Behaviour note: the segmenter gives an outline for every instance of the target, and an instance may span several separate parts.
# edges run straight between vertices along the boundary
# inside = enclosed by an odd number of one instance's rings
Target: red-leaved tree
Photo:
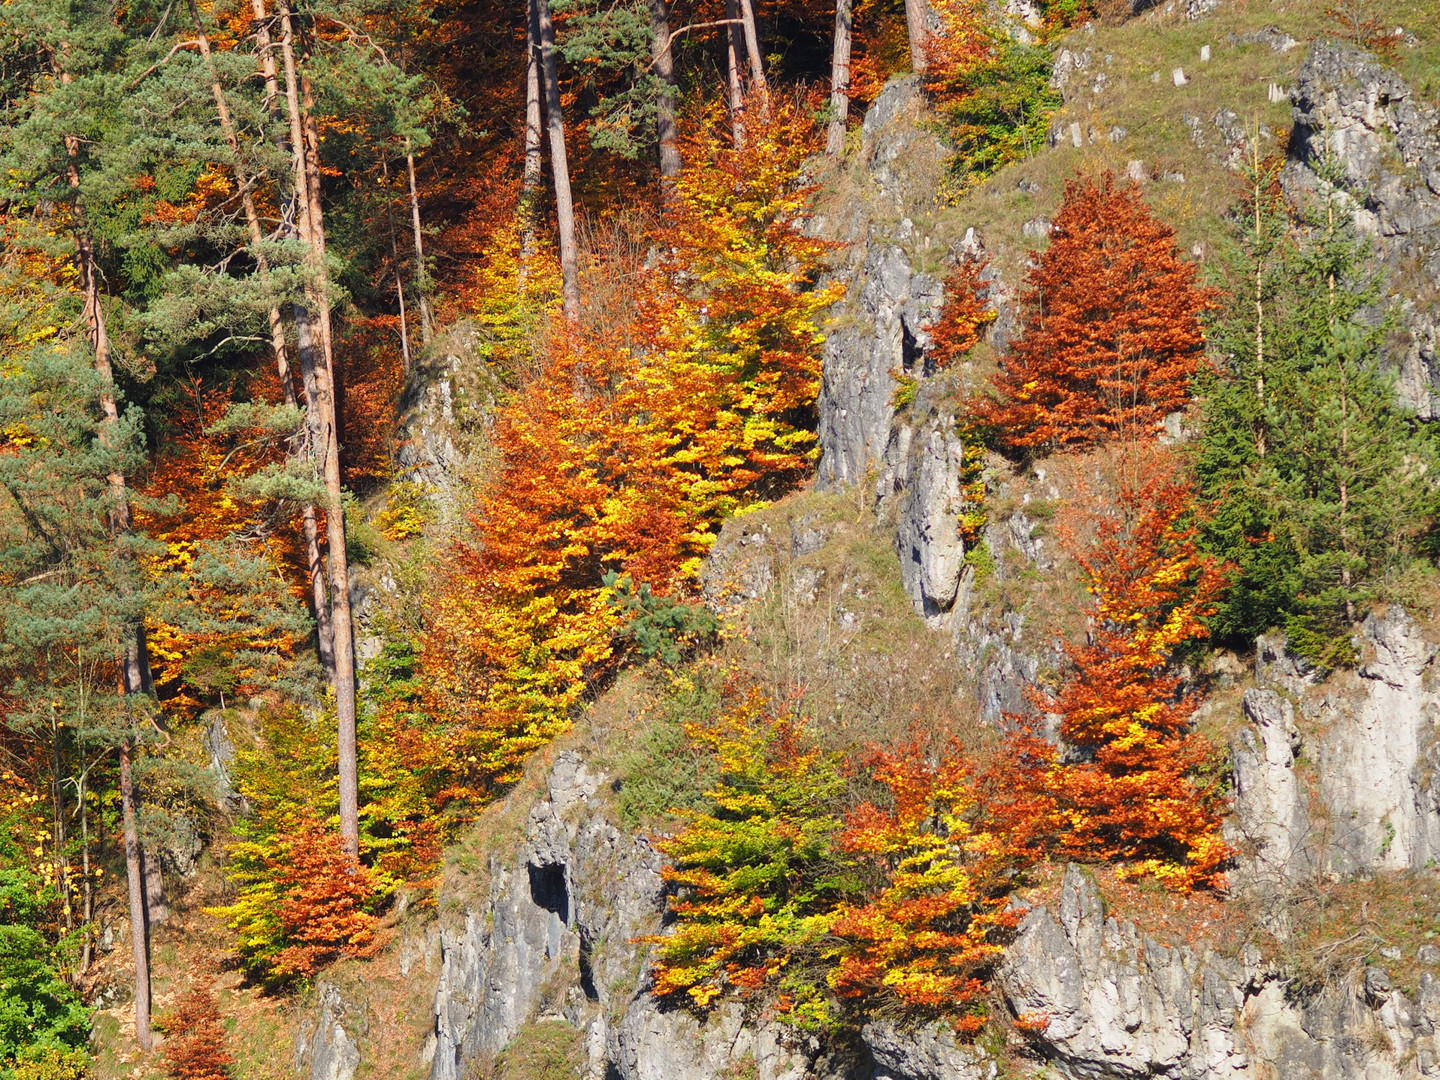
[[[283,836],[280,848],[286,853],[272,862],[280,897],[278,917],[287,946],[277,954],[276,970],[306,979],[343,956],[370,956],[378,945],[375,916],[365,909],[378,891],[371,872],[342,847],[338,837],[316,821]]]
[[[234,1059],[227,1049],[226,1034],[210,984],[201,984],[190,989],[181,997],[174,1011],[163,1020],[167,1036],[162,1048],[167,1074],[172,1080],[230,1080]]]
[[[1197,267],[1180,258],[1171,228],[1156,219],[1134,183],[1118,186],[1109,172],[1098,179],[1082,178],[1067,182],[1064,200],[1055,218],[1049,245],[1027,276],[1022,333],[1009,349],[992,381],[994,396],[975,402],[976,419],[996,429],[999,439],[1009,446],[1083,449],[1117,436],[1144,439],[1156,436],[1166,415],[1184,408],[1190,398],[1191,379],[1203,356],[1200,313],[1213,305],[1213,291],[1196,284]]]
[[[1094,539],[1084,546],[1069,537],[1094,603],[1086,642],[1066,646],[1069,668],[1057,691],[1032,695],[1039,712],[1058,715],[1065,756],[1017,717],[1006,761],[991,780],[992,812],[1007,820],[1008,843],[1034,854],[1083,861],[1113,861],[1127,864],[1125,872],[1153,877],[1178,887],[1215,887],[1223,884],[1223,867],[1231,853],[1218,832],[1224,802],[1217,785],[1202,778],[1213,747],[1191,724],[1201,699],[1177,669],[1177,650],[1208,635],[1204,622],[1227,583],[1228,569],[1199,551],[1194,488],[1169,454],[1140,450],[1123,469],[1115,511],[1096,519]]]
[[[943,368],[965,356],[978,342],[984,327],[995,320],[997,314],[982,297],[985,287],[980,276],[986,265],[985,261],[963,255],[944,283],[946,299],[939,318],[928,330],[932,343],[928,354],[937,367]]]

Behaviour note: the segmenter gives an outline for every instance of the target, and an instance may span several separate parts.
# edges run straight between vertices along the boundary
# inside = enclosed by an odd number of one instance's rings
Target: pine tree
[[[997,439],[1009,447],[1080,449],[1117,437],[1154,438],[1166,415],[1188,405],[1192,378],[1202,359],[1203,337],[1198,316],[1213,303],[1211,291],[1195,284],[1196,268],[1179,257],[1172,230],[1154,217],[1134,184],[1117,187],[1112,175],[1067,181],[1064,201],[1056,216],[1049,246],[1029,273],[1022,303],[1026,315],[1022,332],[1004,357],[993,381],[994,398],[976,403],[977,417],[997,430]]]
[[[1351,627],[1416,557],[1434,511],[1432,476],[1437,456],[1432,435],[1399,405],[1393,378],[1385,371],[1384,346],[1389,324],[1375,316],[1381,283],[1364,272],[1366,248],[1328,199],[1317,205],[1287,205],[1275,194],[1249,187],[1236,225],[1238,254],[1230,263],[1250,287],[1216,319],[1215,340],[1223,350],[1223,364],[1205,381],[1204,418],[1196,466],[1204,494],[1218,504],[1206,531],[1206,546],[1239,567],[1234,592],[1219,606],[1214,625],[1217,635],[1242,642],[1275,626],[1284,626],[1298,650],[1325,667],[1349,660]]]

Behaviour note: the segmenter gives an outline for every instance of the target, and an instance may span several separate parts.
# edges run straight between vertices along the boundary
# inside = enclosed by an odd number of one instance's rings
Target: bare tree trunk
[[[201,55],[210,69],[212,90],[223,135],[235,159],[236,182],[242,193],[242,203],[258,273],[264,290],[268,293],[269,265],[263,250],[264,235],[253,197],[253,179],[247,175],[240,161],[239,139],[220,80],[211,60],[210,44],[195,0],[189,3]],[[302,528],[317,627],[317,648],[324,670],[333,678],[334,664],[333,641],[327,589],[319,545],[317,517],[314,504],[302,505]],[[297,404],[282,315],[278,304],[271,302],[268,312],[272,349],[284,403],[291,406]],[[257,34],[268,92],[272,98],[279,95],[263,0],[254,0],[252,6],[260,28]]]
[[[926,0],[905,0],[905,6],[912,70],[917,73],[925,73],[928,68],[928,48],[929,38],[928,5]]]
[[[580,307],[576,230],[558,82],[554,27],[548,0],[533,0],[541,49],[541,61],[551,153],[552,180],[555,192],[562,273],[563,310],[568,321],[578,320]]]
[[[281,6],[281,54],[285,72],[285,97],[289,115],[302,237],[308,244],[313,281],[310,302],[315,317],[301,305],[296,305],[297,345],[311,398],[315,447],[328,497],[326,517],[330,595],[335,661],[334,680],[337,720],[337,768],[341,841],[350,853],[359,854],[357,733],[353,626],[349,587],[336,410],[332,328],[325,257],[323,213],[320,199],[318,139],[312,111],[313,94],[295,62],[293,17],[289,7]]]
[[[764,61],[761,53],[753,0],[738,0],[750,70],[751,94],[757,95],[763,115],[769,116],[768,84],[764,70]]]
[[[422,222],[419,204],[414,155],[408,137],[406,143],[406,158],[416,263],[415,270],[415,285],[421,317],[421,334],[423,343],[427,344],[433,339],[433,317],[428,299],[429,281],[424,255]]]
[[[848,120],[850,77],[850,62],[852,35],[852,17],[851,0],[836,0],[835,21],[833,43],[831,87],[831,118],[827,135],[826,153],[831,156],[838,155],[843,149]]]
[[[132,951],[135,970],[135,1021],[137,1042],[142,1050],[147,1052],[153,1048],[150,1009],[151,990],[149,966],[148,931],[135,800],[131,770],[131,746],[124,741],[119,748],[120,764],[120,786],[129,905],[132,928]]]
[[[522,186],[521,225],[520,243],[523,274],[527,262],[534,253],[539,214],[539,192],[542,180],[543,163],[541,93],[542,86],[538,18],[533,0],[527,0],[526,7],[527,24],[526,45],[527,50],[525,108],[524,155]]]
[[[400,271],[400,263],[396,238],[387,161],[382,154],[381,160],[385,194],[385,203],[387,227],[392,255],[392,261],[400,323],[400,331],[404,372],[408,375],[411,368],[411,356],[404,289]]]
[[[678,129],[676,121],[676,84],[667,0],[650,0],[651,28],[653,37],[651,69],[657,78],[657,130],[662,191],[668,200],[674,193],[674,179],[681,172],[682,162],[678,147]]]
[[[726,68],[727,74],[727,92],[732,124],[732,135],[735,146],[739,148],[745,144],[745,133],[743,119],[745,99],[740,69],[740,55],[743,49],[740,9],[740,0],[726,0],[727,44]]]

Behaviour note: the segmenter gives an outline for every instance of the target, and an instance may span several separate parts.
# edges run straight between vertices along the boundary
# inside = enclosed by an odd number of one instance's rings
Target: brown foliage
[[[167,1037],[162,1048],[167,1074],[173,1080],[229,1080],[234,1059],[226,1047],[226,1034],[211,986],[207,983],[192,987],[182,996],[175,1010],[164,1021]]]
[[[1214,291],[1195,284],[1196,267],[1179,258],[1172,229],[1155,218],[1134,184],[1117,187],[1112,174],[1067,181],[1064,201],[1055,219],[1050,244],[1027,277],[1024,327],[993,379],[994,397],[974,403],[978,420],[997,429],[1001,441],[1011,447],[1081,449],[1117,437],[1153,439],[1167,416],[1189,402],[1191,378],[1202,358],[1203,336],[1198,315],[1213,305]]]

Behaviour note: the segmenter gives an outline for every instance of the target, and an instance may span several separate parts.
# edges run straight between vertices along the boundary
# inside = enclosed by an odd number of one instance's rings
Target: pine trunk
[[[839,155],[843,149],[848,120],[850,77],[850,62],[852,35],[852,17],[851,0],[836,0],[832,63],[831,90],[831,118],[827,135],[826,153],[831,156]]]
[[[126,825],[126,851],[129,911],[134,930],[132,937],[135,973],[135,1019],[137,1043],[147,1052],[153,1044],[149,1004],[150,995],[148,937],[145,931],[146,913],[140,871],[133,788],[129,779],[129,744],[121,744],[122,811]],[[113,367],[93,243],[85,227],[80,206],[76,204],[74,222],[84,313],[94,351],[94,368],[101,377],[102,438],[118,425],[118,404],[113,388]],[[122,629],[121,674],[126,695],[149,692],[151,681],[143,622]],[[124,474],[111,473],[106,477],[112,500],[109,516],[110,531],[117,536],[129,530],[131,522]],[[72,191],[79,192],[79,138],[68,134],[64,140],[67,156],[67,182]],[[62,84],[71,82],[71,76],[61,68],[57,73]]]
[[[726,0],[727,44],[726,70],[727,76],[727,92],[732,124],[732,135],[735,146],[739,148],[745,144],[745,132],[743,118],[745,99],[741,74],[740,57],[743,50],[743,31],[741,27],[740,0]]]
[[[289,114],[297,200],[300,209],[301,237],[307,243],[312,280],[308,307],[296,304],[297,344],[306,383],[311,387],[312,430],[327,496],[326,521],[334,658],[334,685],[337,719],[337,766],[341,840],[348,852],[358,855],[358,771],[356,737],[356,695],[352,614],[350,601],[336,410],[332,328],[325,263],[325,238],[320,193],[318,138],[311,109],[313,98],[307,79],[298,69],[295,56],[293,15],[288,7],[281,6],[281,55],[285,71],[285,98]]]
[[[667,199],[674,195],[674,179],[681,172],[682,162],[678,147],[678,129],[676,119],[676,99],[677,93],[667,0],[650,0],[651,29],[653,37],[651,69],[657,78],[657,131],[662,189]]]
[[[555,194],[562,274],[563,308],[566,319],[570,321],[578,320],[580,307],[577,240],[558,79],[554,27],[548,0],[532,0],[535,8],[541,53],[541,62],[551,154],[552,177]]]
[[[526,46],[527,50],[526,71],[524,137],[524,156],[522,186],[520,249],[522,261],[527,261],[534,253],[538,223],[539,195],[543,166],[543,134],[541,96],[541,69],[538,18],[534,3],[530,0],[526,6],[527,23]]]
[[[242,193],[242,204],[262,289],[268,294],[269,265],[263,250],[264,235],[253,196],[252,181],[241,166],[239,140],[221,83],[211,61],[210,44],[195,0],[189,4],[201,54],[210,70],[212,90],[223,135],[235,158],[236,182]],[[317,650],[327,675],[334,680],[333,636],[325,577],[319,544],[317,514],[313,503],[302,506],[302,528],[316,624]],[[297,403],[282,314],[278,304],[271,303],[268,312],[272,351],[285,404],[294,407]],[[257,34],[268,92],[273,100],[278,97],[278,86],[269,37],[263,0],[253,0],[252,6],[260,29]]]
[[[926,0],[905,0],[905,9],[912,70],[917,73],[925,73],[928,69],[929,19],[929,9]]]
[[[136,1038],[141,1049],[148,1052],[153,1046],[150,1010],[151,987],[150,982],[147,918],[135,798],[131,770],[131,748],[127,742],[120,745],[120,785],[124,846],[132,936],[132,950],[135,973],[135,990],[134,999]]]
[[[414,154],[408,137],[406,143],[406,159],[415,256],[415,285],[420,313],[422,342],[428,344],[433,338],[433,316],[428,297],[429,285],[424,253],[422,220],[419,205]]]
[[[747,56],[749,64],[751,84],[750,90],[759,102],[763,115],[769,116],[768,87],[760,45],[753,0],[738,0]]]

